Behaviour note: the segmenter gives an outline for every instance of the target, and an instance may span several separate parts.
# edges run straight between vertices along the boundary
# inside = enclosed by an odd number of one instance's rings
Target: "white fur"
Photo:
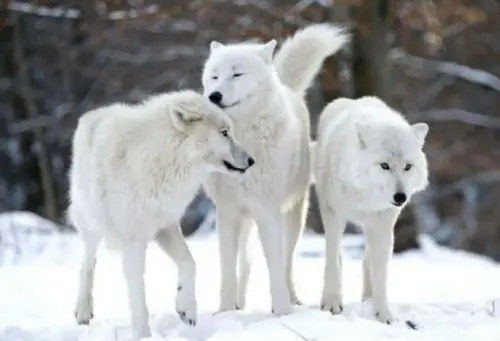
[[[325,56],[332,55],[348,42],[349,36],[343,27],[326,24],[318,24],[309,26],[295,33],[295,35],[287,39],[281,47],[279,52],[276,56],[274,63],[280,79],[282,83],[299,93],[304,93],[312,83],[314,78],[321,68]]]
[[[241,168],[247,168],[249,156],[232,138],[232,122],[226,114],[199,94],[191,91],[184,91],[154,96],[140,105],[115,104],[88,112],[80,117],[73,141],[73,158],[70,173],[70,204],[67,215],[79,232],[85,247],[80,279],[80,288],[75,313],[78,324],[87,324],[93,316],[92,292],[96,252],[99,242],[104,238],[108,245],[121,250],[131,312],[134,340],[149,336],[150,332],[144,289],[145,250],[150,240],[155,240],[178,266],[178,289],[176,309],[185,323],[194,324],[196,320],[195,277],[195,264],[180,230],[179,221],[185,209],[208,174],[213,171],[227,172],[223,160]],[[223,136],[223,131],[228,131],[228,137]]]
[[[223,94],[221,104],[235,121],[235,134],[244,146],[256,159],[256,165],[245,174],[242,182],[237,182],[225,175],[213,174],[204,186],[217,207],[217,224],[220,241],[221,273],[221,311],[244,308],[244,300],[250,266],[246,253],[240,254],[240,279],[238,284],[236,268],[239,249],[246,249],[248,231],[256,224],[268,266],[273,310],[275,314],[291,313],[291,303],[299,303],[292,282],[292,261],[294,249],[305,222],[308,200],[308,188],[310,180],[309,131],[309,114],[303,98],[304,93],[319,70],[324,59],[338,50],[347,39],[335,25],[320,24],[310,26],[300,31],[279,50],[273,62],[273,57],[276,41],[272,40],[265,44],[244,43],[227,45],[212,41],[210,55],[204,66],[203,79],[204,92],[208,96],[216,92]]]
[[[404,117],[376,97],[365,97],[355,100],[343,98],[335,100],[326,107],[321,114],[318,129],[318,139],[315,148],[314,174],[321,214],[325,228],[326,244],[326,256],[325,279],[322,300],[322,308],[336,314],[342,312],[342,287],[340,243],[347,221],[362,226],[366,240],[364,261],[364,274],[363,299],[373,298],[374,315],[382,322],[391,323],[394,319],[388,305],[387,290],[388,265],[393,249],[393,231],[394,225],[402,209],[416,192],[423,190],[427,186],[428,173],[426,157],[422,150],[428,129],[426,123],[409,124]],[[404,193],[408,199],[397,207],[394,196],[397,192]],[[384,170],[380,164],[387,163],[389,170]],[[408,164],[412,165],[412,169],[404,170]]]

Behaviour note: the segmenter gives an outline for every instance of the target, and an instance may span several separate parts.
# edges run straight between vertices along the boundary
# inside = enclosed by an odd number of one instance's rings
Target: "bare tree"
[[[115,100],[137,102],[152,93],[187,87],[199,89],[202,64],[207,55],[209,40],[238,41],[249,39],[264,40],[283,37],[312,22],[335,21],[349,26],[354,35],[353,43],[338,55],[326,61],[323,71],[308,95],[313,137],[318,114],[326,103],[340,96],[354,97],[375,93],[404,113],[411,122],[423,120],[432,125],[426,146],[431,172],[431,186],[404,213],[397,225],[396,250],[417,246],[417,233],[428,233],[441,243],[484,253],[500,260],[500,212],[497,208],[500,182],[493,174],[500,168],[499,114],[500,43],[497,38],[500,33],[500,5],[497,1],[389,0],[290,1],[286,0],[206,1],[198,0],[144,1],[108,0],[71,1],[53,0],[11,0],[0,5],[0,42],[3,53],[0,58],[0,209],[30,209],[59,220],[65,208],[71,136],[79,116],[87,110]],[[201,193],[187,212],[185,232],[194,231],[212,205]],[[322,233],[321,221],[312,195],[308,225]]]

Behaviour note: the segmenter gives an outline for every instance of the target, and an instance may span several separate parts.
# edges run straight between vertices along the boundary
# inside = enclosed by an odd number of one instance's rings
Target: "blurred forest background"
[[[427,233],[442,244],[481,253],[500,261],[500,2],[496,0],[234,0],[20,0],[10,1],[0,0],[0,211],[29,210],[60,223],[61,231],[72,231],[64,222],[64,211],[67,204],[68,170],[72,134],[79,116],[85,111],[113,101],[138,102],[149,94],[181,88],[200,89],[201,70],[211,39],[227,42],[255,39],[264,40],[284,37],[309,23],[333,21],[349,26],[354,34],[352,44],[337,56],[329,59],[308,98],[313,124],[325,103],[340,96],[357,97],[368,94],[377,94],[406,115],[411,122],[426,121],[432,126],[426,147],[431,169],[431,185],[405,211],[396,228],[396,252],[418,247],[418,233]],[[201,192],[191,205],[182,221],[185,234],[190,234],[213,214],[213,206]],[[319,233],[323,232],[314,197],[307,225]]]

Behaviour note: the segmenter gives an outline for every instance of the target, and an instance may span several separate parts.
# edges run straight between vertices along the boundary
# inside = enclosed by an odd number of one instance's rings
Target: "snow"
[[[357,236],[347,236],[344,240],[344,287],[346,308],[342,315],[334,316],[317,309],[322,287],[324,256],[324,245],[322,236],[306,234],[299,243],[296,261],[295,275],[298,294],[306,305],[297,308],[295,313],[278,318],[270,314],[267,272],[259,244],[255,241],[254,265],[250,280],[247,308],[243,311],[214,314],[218,304],[219,267],[217,237],[212,233],[205,232],[188,239],[197,264],[197,291],[199,314],[197,327],[183,325],[174,312],[174,299],[176,291],[176,271],[171,261],[152,243],[148,251],[146,278],[146,290],[153,334],[149,341],[173,340],[178,341],[272,340],[359,341],[398,340],[459,341],[463,340],[500,341],[500,333],[500,267],[486,258],[438,246],[427,237],[422,236],[423,250],[407,252],[394,257],[390,267],[389,291],[392,307],[401,322],[388,326],[375,321],[371,316],[369,302],[360,303],[362,239]],[[54,224],[25,212],[0,215],[0,341],[65,341],[130,340],[129,314],[119,259],[104,248],[99,250],[94,293],[95,317],[89,326],[77,326],[72,318],[82,246],[75,235],[54,233]],[[407,319],[417,324],[417,330],[411,330],[405,323]]]

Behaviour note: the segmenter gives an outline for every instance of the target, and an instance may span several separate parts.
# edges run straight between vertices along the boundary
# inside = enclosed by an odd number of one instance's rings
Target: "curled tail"
[[[349,35],[343,27],[326,23],[321,23],[308,26],[296,32],[293,36],[288,38],[277,53],[274,60],[275,67],[282,82],[296,92],[303,93],[310,87],[314,78],[321,68],[322,64],[327,57],[334,54],[343,47],[343,45],[349,41]]]

